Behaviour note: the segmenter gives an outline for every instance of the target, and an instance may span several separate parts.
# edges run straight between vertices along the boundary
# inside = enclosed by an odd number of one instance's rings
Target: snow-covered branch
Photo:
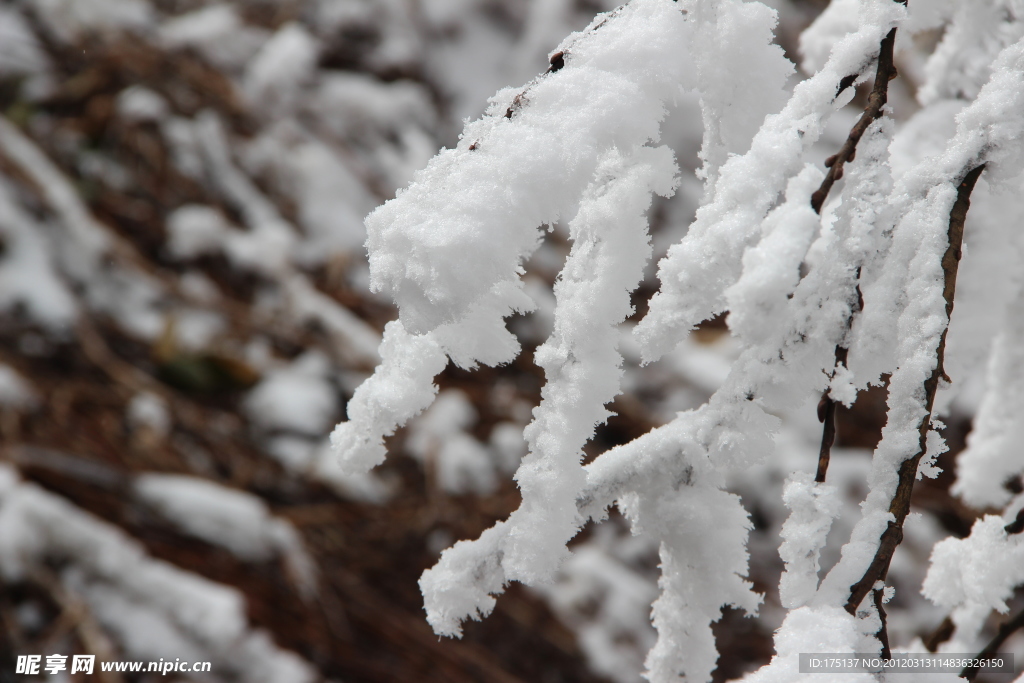
[[[381,367],[356,393],[332,439],[346,472],[362,472],[385,459],[384,438],[430,405],[448,358],[461,368],[508,363],[520,349],[504,318],[533,308],[519,275],[550,225],[565,223],[572,246],[554,288],[553,332],[534,355],[547,380],[524,436],[529,448],[515,477],[523,497],[519,509],[472,541],[456,542],[420,580],[430,623],[439,634],[460,635],[462,620],[488,615],[508,581],[549,582],[569,555],[567,544],[587,520],[601,521],[615,503],[637,533],[659,547],[661,593],[651,612],[659,636],[645,663],[650,681],[709,680],[716,663],[711,626],[729,605],[754,615],[763,598],[747,581],[750,518],[729,483],[774,452],[787,410],[819,401],[824,428],[816,477],[789,470],[782,499],[791,515],[782,529],[781,605],[789,612],[776,638],[778,657],[750,680],[793,680],[796,653],[826,647],[812,635],[827,629],[833,652],[890,651],[883,604],[893,596],[884,583],[903,534],[915,480],[934,474],[934,459],[946,448],[936,431],[952,344],[947,343],[972,193],[984,169],[988,187],[1019,187],[1024,161],[1024,52],[1014,14],[972,26],[1002,45],[961,70],[985,81],[956,93],[965,100],[947,138],[931,154],[900,155],[902,127],[891,117],[889,82],[896,77],[897,27],[952,22],[946,41],[958,41],[967,15],[931,19],[894,0],[837,1],[803,36],[816,72],[783,93],[791,67],[770,39],[776,16],[755,2],[633,0],[559,45],[548,72],[522,88],[499,91],[484,118],[467,124],[457,148],[440,153],[408,188],[368,217],[372,287],[394,298],[401,312],[385,333]],[[653,195],[670,196],[679,182],[672,151],[659,143],[664,115],[688,92],[701,104],[703,198],[693,221],[657,267],[661,286],[634,332],[644,363],[671,354],[697,324],[724,312],[736,347],[730,371],[707,401],[583,466],[583,447],[606,418],[622,378],[617,326],[632,314],[630,299],[652,254],[644,216]],[[836,404],[853,405],[862,389],[886,382],[889,420],[873,457],[862,512],[839,559],[818,585],[822,551],[842,510],[839,487],[825,480],[836,430]],[[1008,336],[992,357],[1000,375],[982,407],[983,435],[972,439],[958,488],[979,501],[1007,501],[972,461],[991,463],[1004,477],[1020,473],[1005,451],[1016,431],[1016,347]],[[822,171],[812,160],[819,139],[873,66],[876,75],[864,109]],[[951,111],[935,97],[957,79],[945,41],[929,62],[920,118]]]

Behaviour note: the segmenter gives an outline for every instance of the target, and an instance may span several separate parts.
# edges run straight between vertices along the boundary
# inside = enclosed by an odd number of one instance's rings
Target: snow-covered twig
[[[1011,619],[1003,624],[999,626],[997,633],[974,658],[978,660],[986,659],[997,653],[999,649],[1015,632],[1024,628],[1024,609]],[[965,668],[959,673],[959,677],[965,678],[969,681],[973,681],[981,669],[976,666],[970,666]]]
[[[897,29],[893,28],[881,42],[874,81],[867,105],[837,153],[829,157],[825,162],[828,169],[819,189],[812,194],[811,201],[812,208],[819,214],[834,182],[842,178],[844,165],[855,158],[858,143],[872,122],[883,115],[883,108],[888,100],[888,84],[897,74],[893,61],[893,53]],[[836,434],[836,415],[837,401],[832,397],[830,389],[825,391],[817,408],[819,420],[823,423],[821,443],[815,481],[820,483],[825,481],[830,457]],[[849,350],[845,340],[835,346],[835,365],[832,374],[833,378],[839,366],[846,368]],[[859,282],[862,268],[858,266],[856,272],[857,304],[851,311],[846,326],[849,330],[853,318],[863,305]]]
[[[644,361],[654,361],[673,348],[697,324],[726,309],[725,292],[739,278],[743,252],[756,240],[761,224],[790,178],[800,171],[803,153],[817,140],[836,105],[836,84],[853,73],[859,76],[875,61],[880,42],[905,15],[903,6],[891,0],[863,0],[862,24],[836,44],[824,68],[797,85],[783,111],[769,116],[754,137],[746,154],[731,157],[722,167],[712,200],[701,206],[684,239],[672,247],[659,265],[660,291],[651,299],[649,311],[634,332],[643,346]]]
[[[784,499],[792,514],[782,531],[782,600],[789,613],[776,641],[779,657],[754,680],[784,680],[809,635],[827,628],[835,651],[889,650],[884,604],[892,594],[883,584],[907,517],[914,480],[940,451],[935,397],[945,373],[946,340],[970,195],[983,169],[994,179],[1020,171],[1021,46],[1009,46],[992,65],[992,80],[960,115],[949,149],[897,176],[890,144],[898,122],[884,116],[898,25],[907,15],[903,3],[890,0],[849,0],[835,5],[854,18],[820,71],[796,86],[782,111],[767,116],[746,150],[730,154],[719,116],[749,103],[737,91],[716,88],[714,55],[729,53],[725,39],[702,41],[701,30],[727,32],[750,18],[743,3],[670,2],[635,0],[558,49],[547,75],[494,99],[487,118],[468,124],[459,147],[439,154],[411,187],[369,217],[372,284],[399,304],[401,318],[386,331],[381,365],[349,403],[349,419],[332,439],[348,471],[363,470],[384,460],[384,437],[431,404],[437,389],[432,383],[449,358],[462,367],[507,362],[518,351],[503,318],[527,307],[519,269],[538,244],[538,226],[571,216],[572,251],[555,286],[554,333],[536,356],[548,380],[526,436],[531,449],[516,477],[523,493],[521,508],[473,541],[457,542],[421,580],[429,621],[437,633],[460,635],[462,621],[487,615],[508,581],[547,582],[568,554],[566,544],[587,519],[599,519],[616,503],[633,528],[659,547],[662,591],[651,612],[659,637],[646,662],[651,681],[709,678],[716,664],[711,627],[727,604],[753,614],[762,599],[747,579],[750,520],[729,482],[768,460],[787,410],[824,396],[824,429],[816,479],[790,475]],[[689,88],[700,97],[704,126],[704,201],[684,237],[660,264],[661,288],[635,332],[643,362],[674,350],[686,331],[724,310],[736,350],[731,368],[707,402],[581,467],[581,450],[618,389],[620,358],[609,330],[626,316],[625,293],[635,287],[646,248],[641,217],[651,193],[668,194],[673,169],[657,147],[660,107]],[[890,374],[889,422],[873,461],[864,513],[839,561],[818,586],[820,556],[839,511],[840,487],[824,482],[835,429],[835,402],[853,403],[858,391]],[[868,104],[824,172],[805,159],[841,100],[872,65],[877,73]],[[670,35],[687,46],[696,78],[663,68],[683,61],[657,60],[634,71],[638,57]],[[652,110],[613,110],[624,95],[643,99]],[[824,208],[825,198],[846,170],[841,198]],[[610,83],[619,91],[598,111],[588,103],[606,96]],[[588,104],[567,109],[583,91]]]
[[[940,379],[945,378],[943,367],[947,326],[940,334],[935,354],[935,365],[923,386],[925,413],[919,420],[918,428],[920,436],[917,452],[902,462],[899,467],[898,484],[889,509],[892,518],[881,536],[875,556],[862,578],[850,587],[850,596],[846,603],[847,612],[854,614],[867,594],[872,590],[877,581],[885,580],[893,554],[903,538],[903,525],[910,510],[911,494],[918,475],[918,465],[928,449],[928,437],[931,427],[932,410]],[[970,196],[985,166],[981,164],[968,171],[958,186],[956,199],[949,216],[948,244],[942,259],[942,269],[944,276],[943,296],[947,322],[953,310],[957,271],[961,257],[964,227],[970,203]]]

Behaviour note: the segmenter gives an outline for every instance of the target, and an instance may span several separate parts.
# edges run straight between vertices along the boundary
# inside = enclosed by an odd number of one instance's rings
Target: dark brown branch
[[[976,655],[975,659],[984,659],[993,656],[1009,637],[1018,630],[1024,629],[1024,609],[1014,617],[1014,618],[1000,626],[997,633],[989,643]],[[960,672],[959,676],[971,681],[976,677],[980,669],[977,667],[966,667]]]
[[[825,161],[828,171],[819,188],[811,197],[812,208],[819,214],[833,184],[842,177],[844,164],[855,159],[857,145],[871,123],[882,116],[887,99],[889,81],[896,77],[897,71],[894,65],[893,54],[896,30],[894,27],[881,42],[874,83],[864,111],[849,133],[848,137],[838,152]],[[824,482],[836,433],[836,404],[827,389],[823,394],[819,406],[819,420],[824,423],[815,482]],[[846,365],[848,350],[842,343],[836,345],[834,368]],[[857,289],[857,303],[847,320],[846,329],[850,327],[853,318],[861,309],[859,283]],[[840,86],[840,91],[850,84],[844,79]],[[860,269],[856,274],[859,281]]]
[[[923,643],[927,651],[932,653],[936,652],[941,644],[948,641],[952,636],[955,630],[955,624],[948,615],[933,632],[924,639]]]
[[[887,631],[887,616],[884,607],[884,589],[875,589],[873,592],[873,601],[880,620],[881,625],[877,635],[882,645],[880,654],[883,659],[891,659],[891,651]]]
[[[911,495],[916,478],[919,463],[925,452],[934,401],[940,378],[944,377],[944,354],[948,325],[941,333],[936,352],[936,365],[924,383],[925,413],[919,424],[919,441],[917,453],[903,461],[899,468],[897,489],[888,509],[893,518],[881,536],[878,549],[869,567],[862,578],[851,586],[851,594],[845,609],[851,614],[855,614],[858,607],[879,580],[885,580],[893,554],[903,537],[903,525],[910,508]],[[958,187],[957,197],[950,214],[948,233],[948,245],[942,260],[944,279],[943,292],[947,322],[952,314],[959,261],[961,257],[964,225],[970,204],[970,195],[985,166],[981,165],[969,171]]]
[[[1004,527],[1007,534],[1016,534],[1024,532],[1024,508],[1022,508],[1017,513],[1015,520]]]
[[[826,160],[825,164],[829,169],[818,190],[813,193],[811,199],[812,208],[819,213],[830,190],[834,183],[842,178],[844,164],[854,160],[857,144],[871,123],[882,116],[882,110],[887,101],[888,82],[898,75],[893,60],[893,54],[896,32],[894,27],[881,42],[874,83],[864,111],[849,133],[848,137],[837,153]]]
[[[858,77],[859,76],[855,74],[851,74],[846,76],[841,79],[836,92],[836,98],[843,92],[847,89],[855,84]]]
[[[822,435],[815,481],[821,483],[826,480],[827,470],[829,464],[831,451],[836,435],[836,416],[837,402],[831,398],[830,391],[826,389],[819,403],[818,413],[819,421],[823,423]],[[848,349],[838,343],[835,350],[835,363],[834,368],[838,368],[840,364],[845,366],[847,361]],[[851,318],[848,322],[847,329],[852,321],[852,315],[858,311],[851,311]]]

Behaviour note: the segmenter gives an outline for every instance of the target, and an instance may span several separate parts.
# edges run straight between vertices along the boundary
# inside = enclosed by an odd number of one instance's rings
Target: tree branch
[[[1003,529],[1010,535],[1024,532],[1024,508],[1021,508],[1017,513],[1015,520],[1006,525]]]
[[[858,607],[877,581],[885,579],[893,554],[903,537],[903,525],[910,508],[910,501],[919,463],[926,451],[926,441],[930,426],[934,401],[940,378],[944,377],[944,353],[948,323],[941,333],[936,353],[936,365],[924,383],[925,413],[919,424],[919,441],[917,453],[903,461],[899,468],[897,489],[888,509],[893,518],[881,536],[878,549],[869,567],[862,578],[851,586],[851,595],[845,607],[850,614],[855,614]],[[961,256],[964,225],[970,204],[970,195],[985,166],[982,164],[968,172],[959,185],[956,200],[950,212],[947,249],[942,259],[944,278],[943,292],[947,322],[952,314],[958,267]]]
[[[883,659],[890,659],[892,655],[889,641],[887,633],[887,616],[884,607],[884,589],[873,589],[873,601],[880,620],[881,625],[877,635],[881,643],[881,650],[880,654]]]
[[[1024,628],[1024,609],[1013,618],[999,627],[997,633],[987,645],[976,655],[975,659],[982,659],[990,657],[995,654],[1007,639],[1016,631]],[[964,668],[959,675],[962,678],[972,681],[980,671],[979,667],[972,666]]]
[[[826,389],[819,403],[818,410],[819,421],[823,424],[819,456],[815,478],[816,482],[821,483],[825,482],[832,448],[837,433],[836,418],[837,402],[830,397],[830,389]],[[840,344],[837,344],[835,350],[835,363],[833,367],[846,366],[848,349]],[[851,315],[847,322],[847,330],[852,323],[852,317],[857,311],[851,311]]]
[[[811,196],[811,207],[819,214],[833,184],[843,176],[843,168],[846,163],[854,160],[857,145],[871,123],[882,116],[884,107],[887,102],[888,83],[897,76],[893,55],[896,32],[894,27],[881,42],[874,83],[864,111],[849,133],[848,137],[838,152],[825,161],[828,171],[819,188]],[[818,420],[824,424],[815,481],[820,483],[825,481],[831,451],[836,435],[836,402],[830,397],[830,390],[825,390],[818,407]],[[847,365],[848,350],[842,343],[836,344],[834,368]],[[846,330],[850,328],[854,316],[861,310],[862,304],[859,284],[860,272],[858,267],[857,274],[857,303],[846,322]]]
[[[842,178],[844,164],[854,160],[857,144],[872,122],[882,116],[882,110],[887,101],[888,82],[897,76],[897,71],[894,65],[893,54],[896,32],[894,27],[881,42],[874,84],[864,111],[852,128],[846,140],[836,154],[826,159],[825,164],[829,169],[819,188],[811,195],[811,207],[819,214],[833,184]]]
[[[955,625],[950,616],[947,616],[934,631],[923,640],[924,645],[927,651],[932,653],[936,652],[941,644],[948,641],[952,636],[955,630]]]

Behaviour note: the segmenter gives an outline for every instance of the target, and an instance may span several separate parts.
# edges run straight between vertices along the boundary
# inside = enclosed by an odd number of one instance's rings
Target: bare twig
[[[925,648],[932,653],[936,652],[941,644],[948,641],[952,636],[955,630],[955,624],[948,615],[933,632],[924,639]]]
[[[881,42],[874,83],[864,111],[849,133],[848,137],[837,153],[825,161],[828,171],[819,188],[812,194],[811,205],[815,212],[820,214],[821,209],[834,182],[842,178],[845,163],[854,160],[857,145],[871,123],[881,117],[887,100],[889,81],[896,77],[897,73],[893,60],[896,31],[894,27]],[[822,437],[815,482],[825,482],[832,447],[836,436],[836,403],[827,389],[823,394],[818,407],[818,416],[823,425]],[[841,341],[835,348],[835,362],[833,368],[847,365],[848,350]],[[858,267],[857,274],[857,302],[846,322],[846,330],[850,328],[854,316],[860,311],[862,306],[859,283],[860,271]]]
[[[818,408],[819,421],[823,423],[822,436],[816,473],[815,481],[821,483],[826,480],[827,470],[830,461],[831,449],[834,443],[836,434],[836,417],[837,401],[831,398],[830,389],[826,389],[821,398]],[[841,344],[837,344],[835,351],[835,363],[833,367],[837,368],[841,365],[845,367],[849,350]],[[852,322],[852,314],[847,323],[847,329]],[[850,313],[855,314],[856,310]]]
[[[1007,534],[1016,534],[1024,532],[1024,508],[1022,508],[1017,513],[1014,521],[1007,524],[1004,528]]]
[[[844,164],[854,160],[857,144],[871,123],[882,116],[882,109],[887,102],[888,84],[898,74],[892,60],[896,31],[894,27],[881,42],[875,80],[864,111],[849,133],[848,137],[837,153],[826,160],[825,164],[829,169],[819,188],[811,195],[811,205],[815,212],[819,213],[830,190],[834,183],[842,178]]]
[[[1018,630],[1024,629],[1024,609],[1013,618],[999,627],[997,633],[987,645],[976,655],[975,659],[986,659],[997,653],[998,650],[1009,637]],[[961,678],[965,678],[969,681],[973,680],[979,672],[979,667],[974,666],[964,668],[959,675]]]
[[[899,468],[897,489],[888,509],[893,518],[881,536],[878,549],[870,565],[862,578],[851,586],[851,594],[845,609],[851,614],[855,614],[858,607],[877,582],[885,579],[893,554],[903,537],[903,524],[909,512],[911,496],[920,460],[926,452],[926,443],[931,421],[933,405],[940,378],[944,377],[944,356],[947,328],[942,331],[936,351],[936,364],[930,375],[924,382],[925,412],[919,423],[919,441],[917,453],[903,461]],[[946,320],[952,312],[966,216],[970,205],[970,195],[984,168],[983,164],[968,172],[959,185],[957,197],[950,214],[948,233],[948,245],[942,260]]]
[[[881,658],[886,659],[891,658],[891,651],[887,631],[887,616],[884,607],[884,589],[873,589],[873,601],[881,623],[877,636],[881,643]]]

